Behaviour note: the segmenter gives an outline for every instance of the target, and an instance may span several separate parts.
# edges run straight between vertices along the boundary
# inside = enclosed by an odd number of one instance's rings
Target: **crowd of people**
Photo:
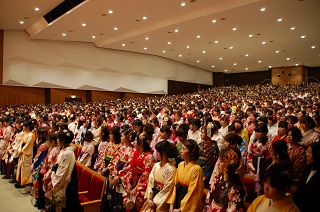
[[[101,211],[138,211],[203,212],[280,211],[317,211],[317,201],[320,197],[320,119],[320,86],[316,83],[296,85],[269,85],[216,87],[190,94],[144,98],[108,100],[89,103],[66,102],[52,105],[21,105],[0,107],[0,153],[2,178],[7,179],[17,188],[22,188],[21,194],[31,194],[34,206],[43,211],[81,211],[78,195],[78,184],[76,168],[76,161],[106,177],[106,188]],[[249,195],[243,180],[247,176],[253,177],[255,190]],[[81,147],[81,154],[76,158],[74,151],[76,147]]]

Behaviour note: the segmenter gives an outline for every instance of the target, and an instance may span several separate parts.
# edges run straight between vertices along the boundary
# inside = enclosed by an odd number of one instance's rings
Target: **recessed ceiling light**
[[[67,34],[66,33],[62,33],[62,36],[66,36]]]
[[[200,38],[200,35],[197,35],[197,38]]]
[[[261,63],[263,61],[258,61],[258,63]]]
[[[116,27],[114,27],[115,32],[117,30],[119,29]]]
[[[295,64],[295,66],[299,66],[299,64]]]
[[[221,57],[218,59],[222,60],[224,58]]]
[[[85,27],[86,25],[86,23],[82,23],[82,26]]]
[[[147,38],[146,36],[145,40],[149,40],[148,36]]]
[[[250,55],[247,54],[244,56],[248,57]]]
[[[34,9],[35,11],[39,11],[41,9],[39,7],[35,7]]]
[[[216,40],[215,43],[218,43],[218,40]]]
[[[165,49],[164,51],[163,49],[163,53],[166,53]]]
[[[23,24],[24,24],[24,21],[21,21],[18,23]]]
[[[214,19],[213,18],[212,23],[216,23],[216,19]]]
[[[272,66],[268,66],[268,68],[272,68]]]
[[[231,30],[236,31],[238,29],[235,27]]]
[[[187,3],[183,2],[182,1],[181,6],[185,6],[186,4]]]
[[[249,34],[249,37],[253,37],[253,35],[251,34]]]
[[[290,58],[286,58],[286,60],[290,60]]]
[[[123,42],[122,46],[125,47],[126,46]]]
[[[279,50],[274,51],[277,53],[279,53]]]
[[[213,65],[210,67],[214,68],[216,66]]]
[[[190,48],[190,46],[186,46],[186,48]]]
[[[182,55],[179,55],[179,57],[182,57]]]
[[[276,21],[281,22],[282,20],[282,18],[280,18]]]
[[[147,50],[146,46],[145,48],[144,46],[144,50]]]
[[[303,39],[307,36],[304,35],[302,35],[301,38]]]
[[[202,51],[202,53],[206,53],[206,51]]]
[[[234,63],[234,67],[235,66],[238,64]]]
[[[113,10],[108,10],[109,15],[110,14],[113,14]]]
[[[233,49],[232,45],[231,47],[228,48]]]
[[[311,46],[312,49],[315,49],[317,47],[315,46]]]
[[[143,20],[146,20],[148,18],[145,16],[143,16]]]
[[[179,30],[177,29],[175,29],[175,32],[179,32]]]
[[[294,30],[295,30],[295,27],[292,27],[289,29]]]
[[[266,44],[265,40],[264,42],[263,40],[262,44]]]
[[[92,36],[93,39],[97,38],[95,37],[97,36]]]
[[[198,59],[197,63],[201,62],[199,61]]]
[[[227,70],[223,70],[226,72],[227,72]]]
[[[170,45],[171,43],[169,40],[168,44]]]
[[[261,8],[260,11],[262,11],[262,12],[266,10],[266,8]]]

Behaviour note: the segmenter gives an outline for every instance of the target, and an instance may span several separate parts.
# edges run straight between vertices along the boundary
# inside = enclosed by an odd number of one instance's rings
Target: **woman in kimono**
[[[189,139],[183,142],[182,149],[180,154],[183,161],[178,166],[177,171],[175,175],[174,182],[175,186],[171,189],[167,203],[171,204],[170,205],[170,212],[179,212],[177,211],[186,212],[192,211],[195,212],[200,212],[203,208],[202,199],[204,191],[204,176],[201,168],[198,164],[199,152],[199,148],[197,142],[191,139]]]
[[[300,124],[300,128],[302,132],[303,137],[300,143],[301,144],[306,147],[307,149],[309,145],[314,142],[318,142],[320,139],[320,134],[316,132],[315,127],[315,122],[310,116],[306,115],[304,116],[302,116],[299,120]]]
[[[292,200],[292,196],[287,193],[289,191],[291,184],[291,178],[287,169],[287,164],[279,163],[271,166],[266,173],[266,176],[264,186],[264,194],[256,198],[248,208],[247,212],[267,212],[271,211],[278,212],[299,212],[299,210]]]
[[[85,166],[90,168],[91,166],[92,157],[94,153],[95,149],[94,146],[93,135],[91,131],[87,131],[85,135],[84,136],[84,145],[81,150],[81,152],[79,156],[78,161]]]
[[[97,171],[100,175],[101,173],[101,172],[104,167],[102,166],[104,161],[105,155],[105,151],[107,147],[109,139],[110,132],[109,131],[107,127],[103,126],[102,128],[101,126],[100,138],[100,142],[98,148],[98,155],[97,159],[93,168],[93,170]]]
[[[124,179],[125,191],[123,197],[123,201],[127,208],[133,211],[141,211],[143,205],[145,200],[144,197],[147,187],[149,175],[155,163],[155,159],[151,150],[150,144],[151,138],[147,133],[143,132],[135,139],[134,144],[136,148],[132,159],[129,163],[129,170],[127,174]],[[134,198],[135,196],[135,202]]]
[[[33,156],[33,147],[35,140],[35,136],[33,132],[31,130],[32,123],[31,121],[27,121],[23,123],[23,130],[25,133],[23,137],[21,145],[19,149],[19,155],[20,153],[17,170],[16,179],[19,182],[15,184],[16,189],[17,188],[21,188],[27,186],[26,188],[21,191],[21,192],[26,193],[30,192],[31,190],[32,179],[31,168]]]
[[[209,212],[221,211],[236,212],[245,211],[245,195],[246,195],[244,187],[237,172],[242,160],[241,155],[239,148],[233,145],[231,145],[221,150],[219,157],[219,163],[218,167],[219,171],[219,175],[214,177],[208,194],[207,195],[206,202],[208,205],[204,211]]]
[[[178,153],[176,146],[167,141],[162,141],[158,143],[155,146],[157,158],[159,162],[155,164],[149,176],[148,186],[145,195],[146,200],[144,205],[142,211],[146,212],[159,211],[169,211],[170,206],[167,202],[169,195],[170,191],[174,185],[174,177],[176,172],[176,168],[173,161],[169,159],[177,157]]]
[[[53,191],[50,199],[52,203],[56,205],[58,211],[72,211],[77,212],[81,211],[80,204],[78,198],[78,183],[76,167],[76,162],[74,152],[75,147],[70,145],[74,137],[73,133],[65,128],[64,130],[60,131],[58,135],[58,144],[61,149],[57,159],[57,163],[52,167],[51,181],[48,185],[48,189]]]

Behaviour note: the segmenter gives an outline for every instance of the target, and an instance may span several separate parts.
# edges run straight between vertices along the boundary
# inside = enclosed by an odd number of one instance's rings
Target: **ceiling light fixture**
[[[197,38],[200,38],[200,35],[197,35]]]
[[[222,60],[224,58],[221,57],[218,59]]]
[[[165,49],[164,51],[163,49],[163,53],[166,53]]]
[[[295,30],[295,27],[292,27],[289,29],[294,30]]]
[[[307,36],[304,35],[302,35],[301,38],[303,39]]]
[[[145,16],[143,16],[143,20],[146,20],[148,18]]]
[[[179,57],[182,57],[182,55],[179,55]]]
[[[245,70],[248,70],[248,68],[245,68]]]
[[[202,51],[202,53],[206,53],[206,51]]]
[[[148,36],[147,38],[146,36],[145,40],[149,40]]]
[[[24,24],[24,21],[21,21],[18,23],[23,24]]]
[[[226,72],[227,72],[227,70],[223,70]]]
[[[262,12],[266,10],[266,8],[261,8],[260,11],[262,11]]]
[[[122,46],[125,47],[126,46],[123,42]]]
[[[186,48],[190,48],[188,45]]]
[[[233,49],[232,45],[231,47],[228,48]]]
[[[66,33],[62,33],[62,36],[66,36],[67,34]]]
[[[315,49],[317,47],[315,46],[311,46],[312,49]]]
[[[299,64],[295,64],[295,66],[299,66]]]
[[[282,18],[280,18],[276,21],[281,22],[282,20]]]
[[[39,7],[35,7],[34,9],[35,11],[39,11],[41,9]]]
[[[250,39],[252,37],[254,36],[251,34],[249,34]]]
[[[175,32],[179,32],[179,30],[177,29],[175,29]]]
[[[214,68],[216,66],[213,65],[210,67]]]
[[[258,63],[261,63],[263,61],[258,61]]]
[[[218,40],[216,40],[215,42],[217,45],[218,41]]]
[[[119,29],[116,27],[114,27],[114,30],[117,31]]]
[[[286,60],[290,60],[290,58],[286,58]]]
[[[197,62],[198,63],[200,63],[199,59]]]
[[[147,50],[146,46],[144,49],[145,50]]]
[[[113,14],[113,10],[108,10],[109,15],[110,14]]]
[[[235,66],[238,64],[234,63],[234,67]]]
[[[247,54],[244,56],[248,57],[250,55]]]
[[[168,44],[170,45],[171,43],[169,40]]]
[[[279,50],[274,51],[277,53],[279,53]]]
[[[186,4],[187,3],[183,2],[181,4],[182,7],[186,6]]]
[[[85,27],[86,25],[86,23],[82,23],[82,26]]]
[[[265,42],[264,40],[262,43],[263,45],[267,43]]]
[[[215,18],[214,20],[213,18],[212,23],[216,23],[217,22]]]
[[[97,38],[95,37],[97,36],[92,36],[93,39]]]
[[[236,31],[238,29],[235,27],[231,30]]]

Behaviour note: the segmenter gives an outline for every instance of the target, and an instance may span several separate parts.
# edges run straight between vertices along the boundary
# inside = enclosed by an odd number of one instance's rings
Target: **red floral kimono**
[[[144,197],[147,187],[148,183],[149,175],[155,163],[155,158],[153,157],[153,153],[152,151],[148,152],[142,152],[141,155],[139,150],[136,150],[132,159],[130,162],[130,165],[129,170],[127,174],[124,178],[125,186],[125,190],[128,191],[127,187],[129,183],[130,184],[132,185],[132,189],[136,188],[136,199],[135,203],[138,211],[140,211],[141,210],[145,200]],[[126,204],[130,199],[129,194],[125,193],[124,192],[123,199],[124,204]]]

